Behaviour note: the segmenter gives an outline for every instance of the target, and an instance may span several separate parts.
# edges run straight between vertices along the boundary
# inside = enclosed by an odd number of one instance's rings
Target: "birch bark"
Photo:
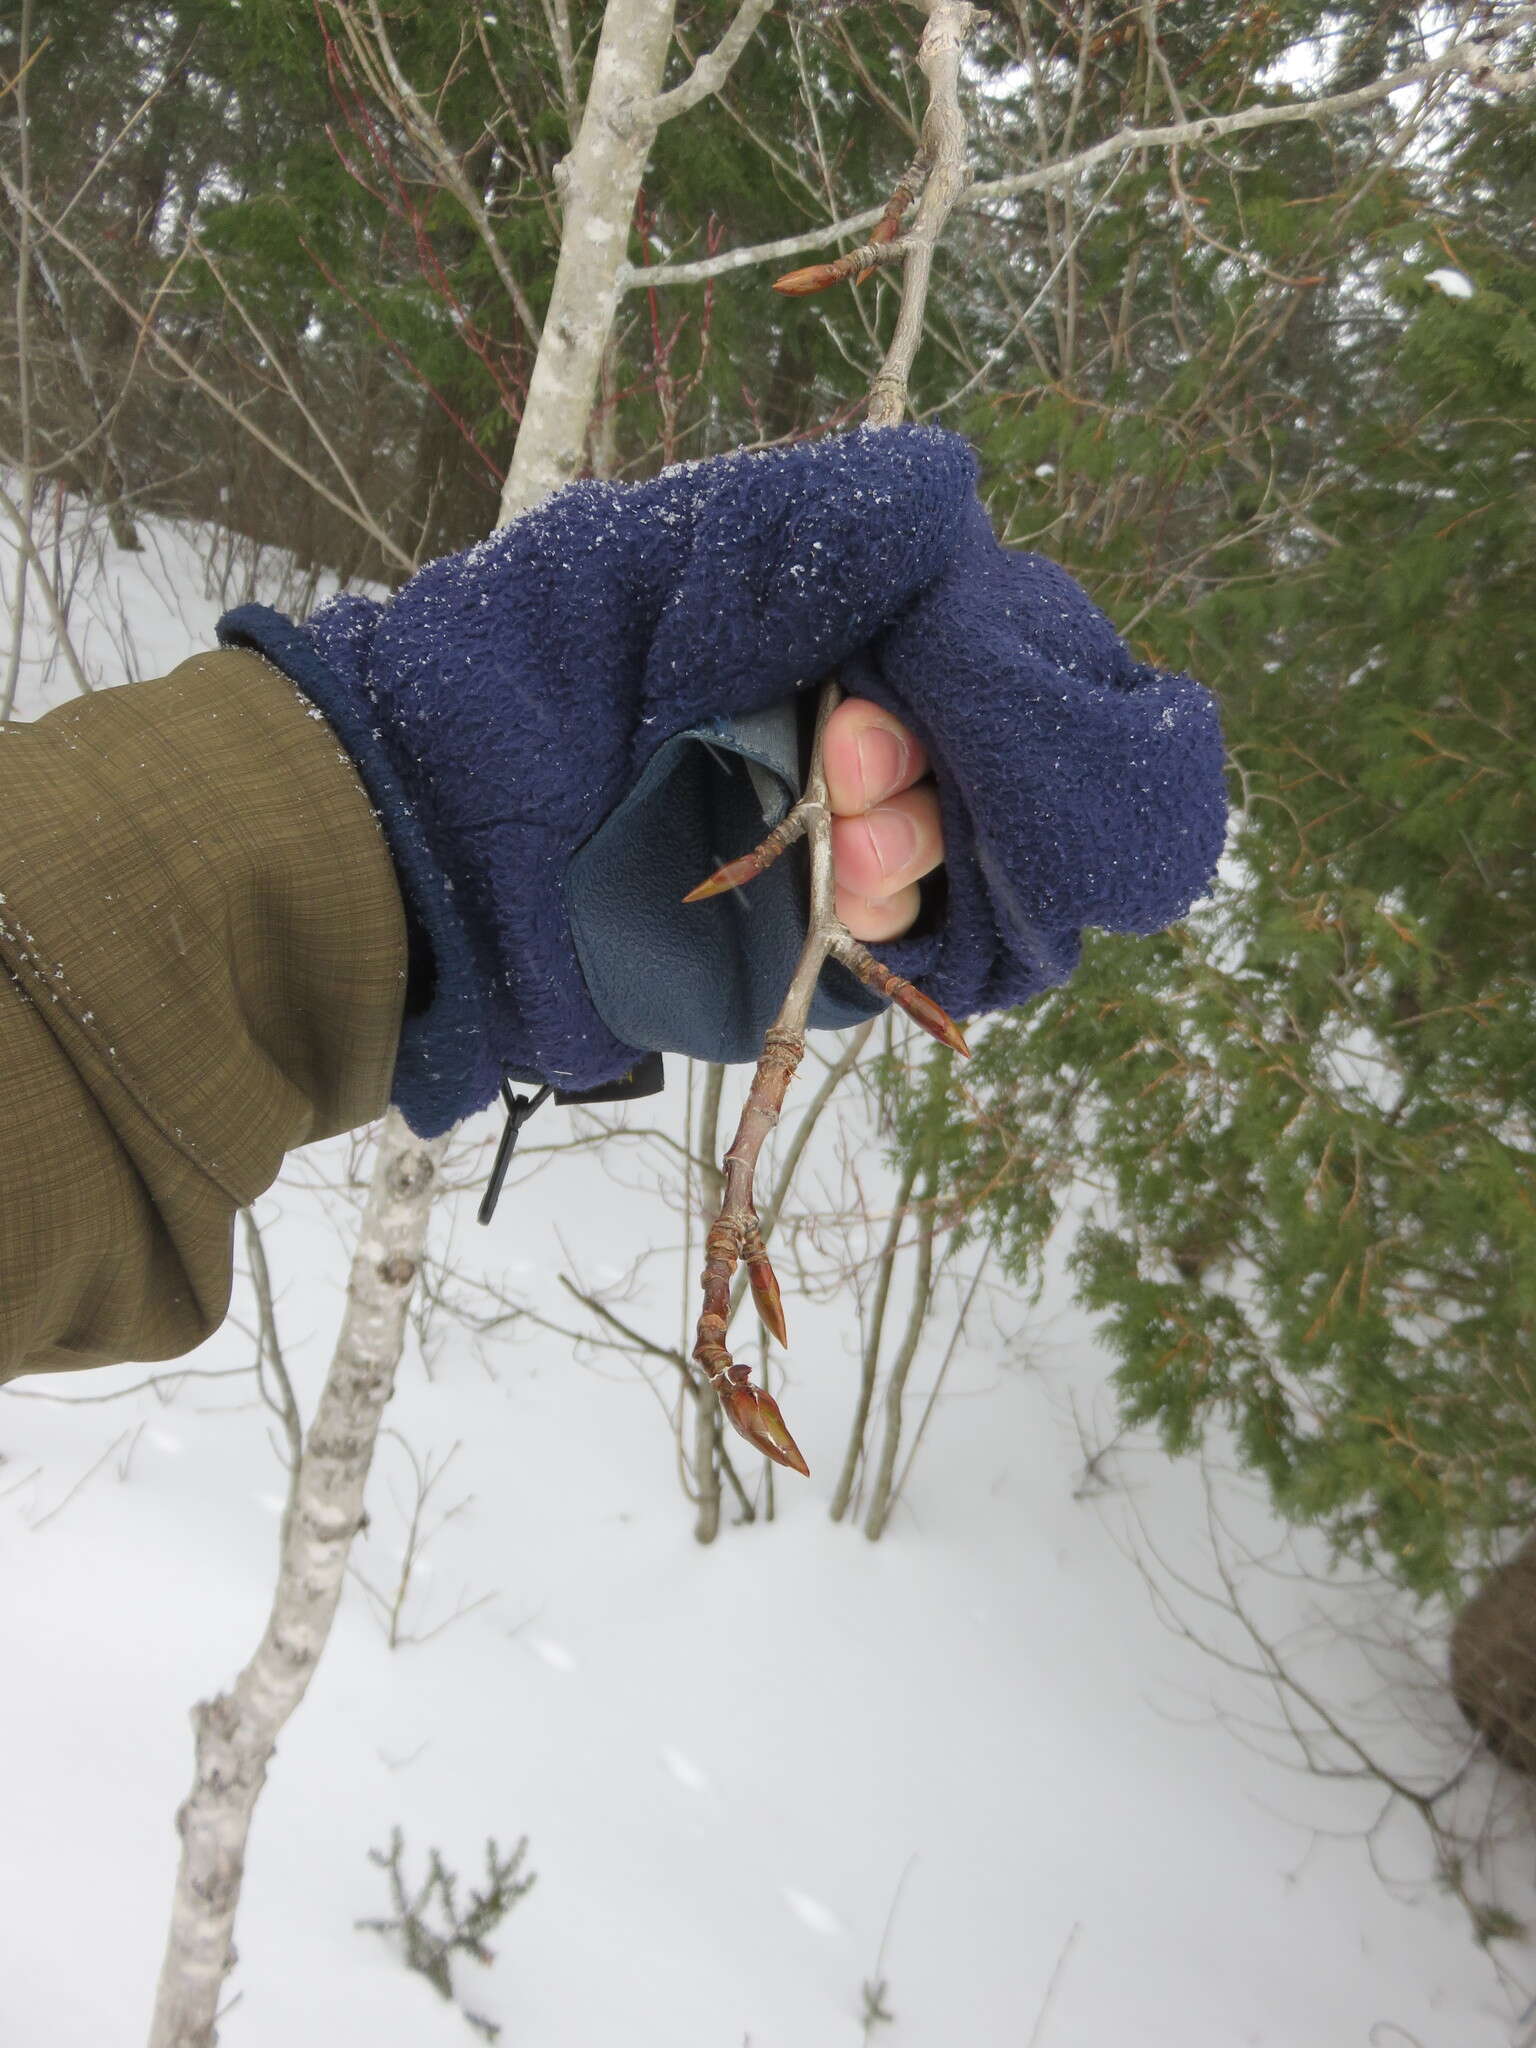
[[[432,1194],[448,1137],[424,1144],[392,1109],[386,1116],[338,1344],[292,1483],[272,1608],[259,1648],[228,1692],[195,1708],[196,1757],[193,1790],[177,1816],[182,1848],[149,2048],[216,2048],[219,1993],[235,1959],[233,1935],[251,1819],[279,1733],[305,1695],[339,1603],[350,1546],[361,1524],[368,1471],[403,1347],[406,1313],[425,1243]],[[503,525],[570,480],[581,463],[604,351],[611,333],[640,182],[659,124],[716,89],[767,9],[768,0],[742,0],[724,37],[678,88],[659,94],[676,0],[609,0],[579,135],[560,179],[564,204],[561,251],[520,432],[500,507]]]
[[[674,0],[608,0],[580,130],[573,148],[555,175],[564,205],[561,248],[523,419],[500,504],[499,520],[504,525],[570,481],[581,461],[604,353],[612,328],[641,179],[658,126],[649,104],[657,97],[673,26]]]
[[[444,1139],[424,1145],[391,1112],[378,1155],[359,1246],[352,1264],[342,1333],[293,1479],[283,1526],[278,1584],[264,1634],[252,1658],[227,1692],[193,1709],[197,1761],[192,1791],[176,1817],[183,1845],[150,2039],[151,2048],[213,2048],[221,1987],[234,1961],[232,1938],[251,1818],[280,1730],[303,1698],[326,1641],[342,1588],[348,1551],[362,1520],[365,1484],[383,1411],[390,1398]]]

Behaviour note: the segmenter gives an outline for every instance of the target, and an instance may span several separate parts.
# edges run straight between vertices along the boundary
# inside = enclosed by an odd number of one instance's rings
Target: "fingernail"
[[[870,726],[859,737],[857,752],[863,789],[863,800],[866,807],[875,804],[898,789],[906,766],[906,749],[895,733],[883,726]]]
[[[891,807],[872,811],[867,819],[872,844],[883,875],[888,877],[911,864],[917,854],[918,836],[916,823],[904,812]]]

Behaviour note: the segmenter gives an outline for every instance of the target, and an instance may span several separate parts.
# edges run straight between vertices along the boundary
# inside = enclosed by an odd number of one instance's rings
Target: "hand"
[[[923,747],[891,714],[865,699],[844,698],[826,724],[823,755],[833,819],[831,830],[838,915],[853,936],[872,945],[902,936],[916,920],[920,898],[917,882],[943,862],[943,844],[937,796]]]

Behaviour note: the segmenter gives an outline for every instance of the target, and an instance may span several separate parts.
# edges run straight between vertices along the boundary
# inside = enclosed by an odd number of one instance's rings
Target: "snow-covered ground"
[[[1269,1686],[1212,1658],[1172,1618],[1243,1652],[1241,1634],[1186,1586],[1216,1587],[1203,1474],[1124,1440],[1085,1484],[1085,1447],[1114,1435],[1106,1356],[1069,1300],[1060,1254],[1037,1307],[991,1294],[951,1366],[901,1505],[879,1544],[826,1516],[852,1404],[856,1319],[850,1298],[787,1301],[792,1341],[784,1403],[814,1476],[779,1480],[776,1517],[695,1545],[668,1415],[675,1375],[523,1323],[477,1338],[443,1306],[409,1351],[374,1475],[359,1570],[387,1601],[398,1581],[415,1464],[448,1459],[400,1622],[410,1640],[391,1650],[368,1591],[351,1583],[312,1693],[281,1743],[253,1833],[224,2040],[232,2048],[462,2048],[478,2036],[359,1919],[388,1911],[385,1878],[367,1857],[400,1826],[413,1872],[434,1846],[473,1884],[487,1839],[527,1838],[537,1885],[493,1937],[495,1967],[457,1966],[463,2005],[500,2023],[515,2048],[1505,2048],[1521,2039],[1526,1949],[1501,1944],[1504,1979],[1470,1938],[1463,1908],[1428,1884],[1424,1833],[1406,1812],[1366,1847],[1380,1788],[1300,1773]],[[255,1398],[251,1295],[243,1279],[226,1328],[178,1380],[138,1366],[0,1391],[0,2042],[7,2048],[115,2048],[144,2039],[175,1866],[174,1811],[190,1780],[189,1706],[230,1680],[262,1627],[285,1483],[271,1414]],[[636,1139],[528,1157],[483,1231],[468,1186],[440,1210],[435,1241],[467,1303],[482,1280],[559,1325],[595,1328],[558,1279],[614,1287],[647,1252],[620,1312],[663,1343],[676,1343],[690,1289],[678,1211],[654,1190],[666,1148]],[[141,558],[101,550],[77,586],[72,614],[95,678],[157,673],[202,645],[238,586],[206,596],[195,536],[158,524]],[[259,1207],[291,1371],[310,1408],[339,1316],[355,1196],[341,1189],[354,1149],[344,1140],[306,1152]],[[1252,1580],[1268,1634],[1307,1637],[1313,1686],[1358,1697],[1359,1658],[1313,1628],[1326,1595],[1287,1552]],[[1457,1756],[1455,1717],[1407,1685],[1376,1684],[1375,1721]],[[1250,1493],[1217,1482],[1238,1551],[1265,1552],[1279,1537]],[[17,706],[31,718],[71,687],[33,640]],[[682,1131],[681,1070],[666,1097],[622,1112],[629,1124]],[[890,1183],[849,1102],[857,1170],[876,1209]],[[845,1171],[830,1125],[806,1161],[812,1199]],[[916,1414],[951,1333],[939,1315],[914,1373]],[[488,1165],[494,1118],[466,1128],[462,1178]],[[525,1142],[551,1146],[573,1129],[566,1112],[541,1111]],[[877,1977],[891,2020],[860,2017]]]

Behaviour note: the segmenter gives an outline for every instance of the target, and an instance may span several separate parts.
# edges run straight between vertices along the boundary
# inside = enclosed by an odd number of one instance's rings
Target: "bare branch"
[[[401,70],[378,0],[367,0],[374,47],[392,89],[394,108],[423,150],[446,189],[452,193],[471,220],[507,297],[530,340],[536,345],[540,335],[539,322],[511,266],[478,193],[464,171],[462,160],[449,144],[436,119]],[[337,11],[355,50],[362,58],[361,31],[349,0],[336,0]]]
[[[282,1423],[288,1448],[289,1502],[291,1506],[303,1452],[303,1432],[297,1401],[282,1351],[277,1325],[274,1298],[261,1230],[251,1207],[240,1210],[258,1311],[257,1375],[262,1397]],[[263,1371],[264,1364],[270,1365],[277,1390],[275,1399],[268,1393]]]
[[[569,140],[574,142],[582,121],[582,103],[577,80],[572,30],[568,0],[541,0],[559,71]],[[477,32],[483,36],[483,28],[477,24]]]
[[[995,200],[1068,186],[1099,163],[1136,151],[1186,148],[1266,127],[1309,121],[1322,122],[1380,101],[1412,85],[1448,74],[1463,74],[1482,87],[1511,93],[1536,86],[1536,73],[1498,70],[1490,61],[1493,49],[1517,30],[1536,23],[1536,5],[1513,10],[1488,34],[1455,42],[1436,57],[1400,69],[1350,91],[1315,99],[1259,104],[1230,113],[1145,127],[1130,127],[1070,155],[1028,171],[974,184],[954,202],[960,211],[976,210]],[[626,265],[620,277],[620,290],[690,284],[824,247],[876,225],[884,209],[878,205],[802,233],[684,263],[662,264],[642,270]]]
[[[740,0],[735,17],[715,47],[697,60],[686,80],[635,107],[636,118],[657,126],[684,112],[718,91],[771,5],[771,0]]]
[[[673,26],[674,0],[607,0],[584,115],[573,149],[554,174],[565,207],[560,252],[524,411],[501,499],[499,519],[503,525],[546,498],[574,475],[586,446],[602,361],[613,327],[638,192],[655,134],[654,125],[636,115],[656,97]]]
[[[922,129],[922,149],[929,168],[912,225],[904,241],[907,250],[902,299],[894,333],[881,368],[873,383],[867,419],[873,427],[898,423],[906,409],[910,369],[922,335],[933,252],[950,212],[964,191],[968,176],[965,129],[959,103],[959,62],[977,10],[967,0],[926,0],[929,16],[917,57],[930,89]]]
[[[415,569],[415,562],[369,514],[347,503],[272,438],[246,412],[213,384],[179,348],[154,326],[112,282],[77,243],[39,213],[14,184],[8,173],[0,166],[0,183],[13,203],[46,238],[54,240],[77,263],[94,284],[131,317],[142,339],[147,338],[171,360],[184,377],[262,447],[336,510],[365,530],[389,560],[407,571]]]
[[[747,1367],[733,1359],[725,1341],[733,1303],[730,1282],[744,1259],[760,1319],[781,1344],[786,1341],[780,1291],[766,1252],[753,1196],[756,1161],[804,1052],[809,1009],[825,961],[833,956],[864,983],[895,1002],[941,1042],[967,1056],[963,1035],[937,1003],[880,963],[848,932],[836,915],[829,798],[823,759],[825,728],[843,693],[830,677],[821,686],[805,793],[783,823],[753,853],[721,870],[686,900],[696,900],[757,874],[802,834],[810,840],[810,916],[807,937],[780,1011],[770,1026],[726,1164],[726,1195],[706,1240],[702,1309],[693,1353],[733,1427],[769,1459],[807,1475],[809,1470],[772,1396],[752,1383]],[[921,152],[930,169],[913,231],[895,337],[872,389],[869,420],[878,426],[896,423],[906,407],[906,371],[922,331],[932,248],[966,176],[964,129],[958,106],[959,55],[975,12],[969,0],[925,0],[929,15],[918,58],[931,89]]]
[[[0,727],[9,722],[14,703],[22,655],[28,571],[34,564],[47,581],[31,535],[31,518],[36,484],[32,419],[29,308],[31,261],[31,164],[26,80],[31,60],[32,0],[23,0],[19,25],[21,62],[10,88],[15,95],[19,142],[19,173],[28,204],[18,208],[18,264],[15,291],[17,370],[16,400],[20,439],[20,480],[24,511],[6,496],[6,509],[12,516],[22,543],[16,562],[11,609],[12,641],[0,703]],[[50,607],[57,623],[56,599],[50,594]]]
[[[843,1464],[829,1509],[830,1519],[840,1521],[849,1506],[865,1445],[865,1436],[875,1387],[885,1317],[901,1232],[906,1221],[919,1163],[915,1149],[906,1159],[878,1261],[876,1288],[864,1345],[859,1388]]]
[[[272,368],[306,427],[329,459],[341,482],[362,517],[369,518],[366,495],[312,407],[306,402],[298,385],[283,363],[281,350],[260,327],[228,281],[222,269],[194,231],[188,235],[188,244],[216,282],[226,302],[236,314],[257,348]]]
[[[42,591],[57,642],[81,692],[88,695],[94,689],[85,674],[71,636],[52,577],[36,545],[29,518],[1,485],[0,504],[14,525],[19,542],[20,562],[31,567]],[[0,726],[10,718],[23,641],[22,626],[25,588],[18,569],[18,583],[11,610],[13,644],[4,690],[0,697]]]
[[[923,1171],[923,1186],[920,1198],[917,1264],[903,1338],[889,1375],[885,1400],[885,1424],[863,1532],[873,1542],[883,1533],[892,1505],[892,1490],[899,1447],[906,1382],[931,1309],[936,1219],[937,1163],[930,1139]]]

